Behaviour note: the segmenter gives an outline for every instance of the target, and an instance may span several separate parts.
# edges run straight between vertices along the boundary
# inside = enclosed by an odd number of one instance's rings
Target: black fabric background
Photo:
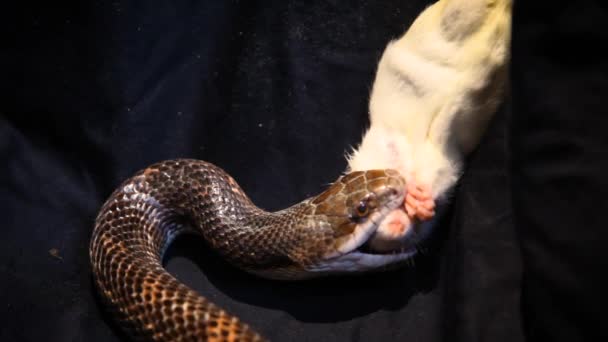
[[[125,1],[83,1],[61,6],[55,3],[23,5],[18,8],[2,5],[0,64],[0,161],[0,214],[3,234],[0,244],[0,341],[118,341],[124,338],[101,309],[93,291],[88,263],[88,241],[97,209],[119,182],[154,161],[180,157],[204,159],[219,165],[235,177],[256,203],[269,210],[279,209],[320,191],[346,168],[344,153],[359,141],[367,122],[367,99],[378,59],[387,41],[401,34],[429,1],[177,1],[173,2]],[[554,341],[583,341],[599,333],[606,337],[604,307],[607,233],[605,227],[608,139],[604,103],[608,80],[608,55],[599,49],[608,41],[607,5],[587,1],[569,5],[537,2],[515,3],[512,96],[497,115],[480,147],[471,157],[449,215],[415,267],[367,277],[327,279],[301,283],[280,283],[254,278],[234,269],[204,248],[202,241],[180,239],[170,250],[166,266],[177,277],[276,341],[524,341],[548,337]]]

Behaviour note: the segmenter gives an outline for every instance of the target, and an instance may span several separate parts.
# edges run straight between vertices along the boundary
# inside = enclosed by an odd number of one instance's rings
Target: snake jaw
[[[363,224],[358,225],[355,229],[353,233],[349,235],[345,238],[347,241],[340,244],[336,249],[336,250],[330,253],[325,257],[329,259],[341,256],[349,253],[357,249],[365,244],[369,240],[379,227],[375,219],[369,218],[369,223]]]
[[[353,232],[347,236],[342,238],[344,240],[332,251],[325,255],[325,259],[332,259],[353,252],[362,246],[371,238],[378,228],[384,217],[392,210],[398,207],[403,200],[401,195],[397,197],[397,198],[391,201],[385,206],[375,213],[371,214],[367,220],[357,225]]]
[[[347,236],[342,238],[345,239],[333,250],[325,255],[323,260],[308,269],[310,272],[323,273],[340,273],[363,272],[372,271],[387,266],[395,264],[413,257],[416,253],[416,248],[404,248],[399,250],[395,250],[385,254],[377,253],[367,253],[363,248],[366,244],[372,238],[382,222],[388,215],[393,210],[401,206],[403,202],[405,192],[400,192],[396,197],[391,200],[385,205],[374,213],[369,216],[367,220],[357,225],[353,232]]]
[[[417,251],[413,249],[393,254],[371,254],[355,251],[341,256],[329,262],[317,266],[310,271],[322,273],[357,273],[368,272],[382,269],[382,267],[394,265],[409,259],[415,255]]]

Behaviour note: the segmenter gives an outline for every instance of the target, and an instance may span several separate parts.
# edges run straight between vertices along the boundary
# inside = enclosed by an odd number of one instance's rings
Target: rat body
[[[369,102],[370,125],[358,147],[348,157],[348,171],[387,168],[397,169],[406,178],[408,194],[403,208],[395,211],[381,226],[372,242],[372,248],[379,250],[390,250],[407,243],[415,244],[428,235],[434,223],[445,207],[451,191],[462,174],[464,160],[477,146],[489,122],[502,99],[507,80],[511,24],[511,0],[441,0],[426,8],[417,18],[404,35],[388,44],[379,63]]]

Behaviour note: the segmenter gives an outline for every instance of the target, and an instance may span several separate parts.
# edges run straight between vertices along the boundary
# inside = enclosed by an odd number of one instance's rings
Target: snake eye
[[[369,208],[366,202],[367,201],[362,201],[357,205],[356,209],[356,213],[358,217],[363,217],[367,215],[369,211]]]
[[[354,206],[352,208],[351,215],[351,219],[357,222],[363,222],[377,206],[375,194],[371,193],[366,196],[362,199]]]

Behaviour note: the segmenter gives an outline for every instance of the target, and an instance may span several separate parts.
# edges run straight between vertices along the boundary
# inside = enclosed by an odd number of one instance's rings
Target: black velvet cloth
[[[608,211],[608,113],[606,106],[608,78],[608,4],[604,1],[578,1],[567,5],[548,2],[533,3],[520,1],[515,13],[513,71],[512,179],[514,220],[524,260],[522,308],[525,331],[531,340],[571,341],[608,340],[608,317],[605,310],[608,304],[606,272],[608,268],[608,233],[605,215]]]
[[[283,208],[320,191],[347,167],[343,154],[359,142],[367,123],[367,101],[377,62],[387,41],[402,34],[429,1],[253,1],[235,0],[166,2],[132,1],[21,4],[1,11],[2,45],[0,52],[0,192],[1,237],[0,242],[0,341],[119,341],[125,339],[101,307],[92,286],[87,245],[97,210],[118,183],[149,164],[164,159],[183,157],[209,160],[229,172],[259,206],[271,210]],[[170,272],[274,341],[517,341],[525,340],[582,341],[604,331],[606,249],[607,235],[605,227],[608,138],[604,103],[608,80],[606,52],[599,49],[607,44],[607,9],[600,1],[564,5],[518,2],[515,7],[512,96],[498,113],[477,151],[471,156],[464,176],[455,193],[452,209],[414,266],[382,274],[287,283],[258,279],[229,266],[196,239],[179,239],[169,251],[166,264]]]

